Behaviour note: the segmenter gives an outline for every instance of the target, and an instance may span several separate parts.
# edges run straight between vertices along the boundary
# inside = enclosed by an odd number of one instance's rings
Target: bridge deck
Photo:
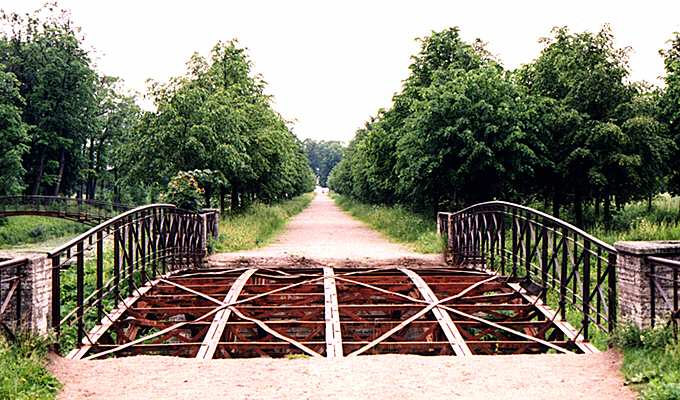
[[[84,340],[84,345],[68,356],[75,359],[144,354],[156,354],[203,358],[282,357],[300,354],[315,357],[343,357],[367,354],[399,354],[444,355],[593,352],[594,348],[583,342],[572,328],[520,287],[499,276],[472,270],[444,268],[339,269],[272,269],[260,268],[186,271],[150,282],[106,317]]]

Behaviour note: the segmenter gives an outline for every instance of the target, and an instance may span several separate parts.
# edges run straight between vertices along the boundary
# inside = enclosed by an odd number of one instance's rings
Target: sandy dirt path
[[[413,252],[404,246],[390,241],[384,236],[343,212],[327,194],[317,193],[309,207],[291,219],[284,231],[272,244],[262,248],[240,252],[216,254],[208,258],[211,265],[222,265],[235,263],[241,260],[258,260],[262,259],[277,260],[294,260],[302,258],[322,262],[326,264],[359,263],[380,263],[384,264],[397,263],[401,260],[411,260],[431,264],[441,264],[443,260],[441,255],[437,254],[426,255]]]
[[[434,357],[387,355],[337,359],[245,359],[204,361],[171,357],[143,356],[93,361],[73,361],[53,356],[49,367],[64,384],[60,399],[315,399],[532,399],[635,399],[634,394],[624,386],[619,370],[620,356],[611,352],[590,355],[573,355]],[[417,254],[400,245],[393,243],[340,210],[327,195],[318,194],[310,206],[291,221],[281,236],[271,245],[261,249],[211,256],[211,265],[226,265],[243,263],[278,262],[285,266],[294,263],[312,266],[316,263],[335,265],[441,263],[441,256]]]

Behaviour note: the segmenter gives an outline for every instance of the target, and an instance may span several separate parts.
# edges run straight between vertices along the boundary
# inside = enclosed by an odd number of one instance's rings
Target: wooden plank
[[[231,308],[224,308],[215,314],[211,325],[206,335],[196,356],[197,359],[212,359],[217,348],[220,339],[224,331],[227,322],[232,312]],[[230,304],[236,301],[248,279],[258,270],[254,268],[251,268],[242,273],[232,285],[224,299],[224,304]]]
[[[439,324],[451,346],[454,352],[458,356],[468,356],[473,354],[465,342],[460,332],[450,317],[449,313],[437,307],[431,310]],[[430,303],[435,304],[439,303],[439,299],[423,279],[415,272],[405,268],[398,269],[408,276],[419,291],[424,299]]]
[[[338,306],[336,285],[335,280],[335,274],[333,269],[329,267],[323,267],[324,275],[325,314],[326,340],[326,354],[327,358],[343,358],[343,353],[342,338],[341,331],[340,318]]]
[[[597,353],[601,352],[597,348],[590,343],[585,341],[582,335],[578,334],[571,324],[564,320],[547,306],[543,303],[541,299],[535,296],[528,294],[519,284],[513,283],[508,283],[508,285],[518,292],[523,298],[531,303],[546,317],[548,321],[553,321],[553,324],[568,338],[573,341],[578,348],[586,354]]]

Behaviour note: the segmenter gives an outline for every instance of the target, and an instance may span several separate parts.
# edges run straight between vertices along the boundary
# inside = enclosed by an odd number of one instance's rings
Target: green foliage
[[[216,43],[208,60],[196,54],[189,60],[187,74],[172,79],[166,84],[152,83],[150,90],[158,111],[145,113],[123,152],[128,158],[121,165],[124,174],[134,181],[147,185],[166,182],[180,171],[197,170],[209,170],[219,174],[221,180],[205,187],[205,204],[210,205],[215,194],[219,194],[220,206],[224,208],[225,195],[229,194],[232,210],[239,210],[255,200],[270,202],[289,198],[311,190],[313,186],[313,176],[301,144],[290,131],[285,122],[271,107],[270,98],[263,93],[265,82],[251,71],[252,64],[243,48],[235,41]]]
[[[342,159],[344,147],[339,141],[317,141],[310,139],[305,139],[302,144],[312,169],[316,174],[318,179],[318,184],[323,187],[328,186],[328,176],[333,169]]]
[[[194,173],[190,172],[181,171],[171,179],[165,192],[162,197],[162,200],[168,203],[173,204],[182,209],[192,211],[198,211],[200,208],[203,191],[205,190],[200,187],[197,179]]]
[[[641,399],[646,400],[671,399],[680,399],[680,345],[674,337],[672,330],[669,326],[665,326],[642,330],[634,326],[621,326],[612,338],[611,343],[622,351],[624,355],[622,372],[627,383],[640,391]]]
[[[356,135],[330,177],[329,185],[336,192],[375,204],[398,204],[417,210],[457,209],[481,201],[500,199],[524,203],[541,202],[557,216],[563,211],[570,214],[579,226],[586,225],[585,212],[590,205],[595,211],[593,221],[611,227],[615,212],[628,202],[645,199],[665,189],[679,149],[673,138],[673,109],[679,102],[667,96],[678,79],[672,78],[679,54],[677,40],[666,54],[669,88],[664,92],[645,84],[628,82],[628,50],[615,47],[612,31],[606,26],[598,32],[571,33],[567,28],[555,28],[549,38],[541,39],[545,47],[537,59],[515,71],[507,71],[491,57],[480,40],[470,43],[463,42],[456,27],[437,32],[421,40],[421,51],[415,55],[402,91],[394,96],[391,109],[379,111]],[[660,115],[671,115],[665,121]]]
[[[308,206],[313,198],[313,194],[305,194],[292,199],[274,203],[269,205],[257,202],[251,205],[246,209],[238,213],[227,216],[221,219],[219,226],[219,236],[217,241],[214,245],[215,250],[221,252],[227,252],[250,249],[266,245],[282,230],[288,220]]]
[[[0,195],[10,195],[19,193],[23,188],[23,176],[25,172],[21,162],[23,156],[28,149],[27,125],[22,121],[21,110],[24,104],[19,92],[19,83],[14,75],[4,71],[4,67],[0,62],[0,172]]]
[[[6,218],[6,223],[0,225],[0,248],[5,248],[34,243],[39,243],[51,239],[71,237],[87,230],[88,227],[79,223],[56,218],[31,216],[17,216]]]
[[[45,366],[49,341],[43,338],[26,334],[20,334],[16,342],[9,343],[0,334],[0,399],[54,399],[61,386],[58,380],[49,373]]]
[[[372,205],[359,202],[349,197],[335,194],[333,198],[338,205],[354,217],[366,223],[373,228],[383,233],[391,239],[397,242],[404,243],[415,251],[422,253],[437,253],[442,251],[443,243],[436,231],[436,226],[431,217],[411,212],[399,206]]]

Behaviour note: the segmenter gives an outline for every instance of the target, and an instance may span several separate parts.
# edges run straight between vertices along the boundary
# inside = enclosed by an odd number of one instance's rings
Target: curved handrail
[[[545,303],[549,300],[548,293],[553,293],[551,300],[564,320],[567,316],[567,308],[577,310],[581,315],[581,328],[585,340],[589,339],[589,327],[594,324],[597,328],[613,330],[616,324],[616,262],[617,250],[612,246],[567,222],[538,210],[506,201],[489,201],[470,206],[454,213],[440,212],[437,217],[439,234],[447,236],[446,249],[447,259],[465,266],[493,271],[522,282],[536,292]]]
[[[564,227],[579,234],[580,235],[585,237],[590,241],[605,248],[609,251],[616,252],[616,249],[611,245],[595,237],[581,229],[565,221],[541,211],[525,206],[514,203],[503,201],[489,201],[472,205],[461,210],[452,213],[450,212],[439,212],[438,214],[455,216],[484,206],[489,206],[498,205],[507,206],[528,212],[539,216],[542,218],[549,220],[559,226]]]
[[[58,196],[46,196],[38,195],[32,196],[16,195],[14,196],[0,196],[0,215],[8,216],[25,215],[44,215],[73,220],[90,225],[99,223],[112,217],[121,212],[129,210],[134,207],[129,205],[98,200]]]
[[[102,231],[106,228],[122,220],[135,213],[149,209],[175,209],[180,210],[175,205],[163,203],[158,203],[156,204],[151,204],[137,207],[127,211],[103,222],[87,231],[52,250],[48,251],[48,256],[52,256],[74,246],[79,242],[84,240],[100,231]]]

